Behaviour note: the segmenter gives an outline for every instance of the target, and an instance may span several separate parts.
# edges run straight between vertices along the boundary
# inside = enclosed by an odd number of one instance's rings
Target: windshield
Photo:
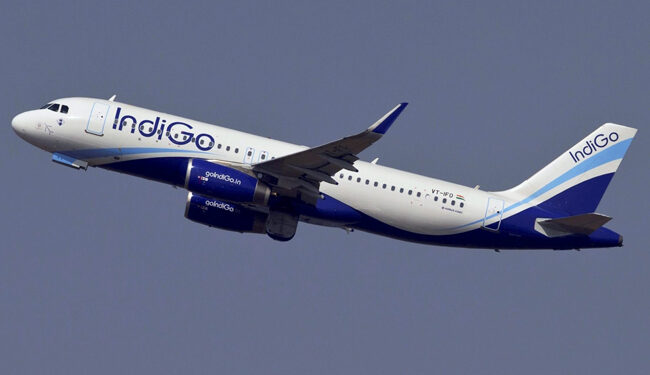
[[[49,103],[39,108],[42,109],[48,109],[55,112],[68,113],[69,109],[69,107],[65,105],[61,105],[57,103]]]

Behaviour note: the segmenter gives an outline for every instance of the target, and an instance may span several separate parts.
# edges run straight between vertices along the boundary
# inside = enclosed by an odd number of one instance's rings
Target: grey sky
[[[647,1],[523,2],[353,2],[183,3],[77,1],[73,2],[10,2],[0,12],[2,146],[0,151],[3,185],[0,237],[0,370],[3,374],[228,373],[246,374],[471,373],[500,374],[650,374],[650,256],[647,243],[650,76],[650,7]],[[402,100],[412,103],[383,140],[361,155],[365,161],[379,156],[382,164],[485,189],[505,189],[525,179],[605,121],[617,122],[640,130],[598,210],[615,218],[608,226],[625,236],[625,248],[576,252],[501,252],[440,248],[301,224],[293,241],[281,244],[261,235],[241,235],[200,226],[183,219],[185,194],[182,190],[97,169],[79,172],[53,164],[49,155],[20,140],[9,127],[12,116],[62,96],[108,97],[116,92],[120,101],[306,145],[318,145],[363,129]]]

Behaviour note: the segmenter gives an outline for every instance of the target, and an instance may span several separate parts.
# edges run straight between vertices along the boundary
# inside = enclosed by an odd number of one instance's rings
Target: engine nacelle
[[[266,233],[266,223],[267,215],[241,206],[236,204],[202,196],[189,192],[186,206],[185,217],[193,221],[212,227],[244,233]]]
[[[190,191],[201,195],[215,197],[233,202],[252,203],[263,205],[267,205],[271,191],[269,187],[253,176],[249,175],[238,170],[214,163],[199,159],[191,159],[188,165],[185,183],[185,187]]]

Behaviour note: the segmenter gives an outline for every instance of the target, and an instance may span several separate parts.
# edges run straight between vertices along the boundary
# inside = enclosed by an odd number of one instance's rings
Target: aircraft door
[[[255,151],[252,147],[248,147],[246,150],[244,161],[244,163],[249,164],[251,164],[252,163],[255,152]]]
[[[494,231],[498,231],[499,229],[503,213],[505,202],[501,199],[490,197],[487,204],[485,214],[482,225],[483,228]],[[490,222],[495,219],[497,221]]]
[[[110,106],[106,104],[102,103],[94,103],[88,120],[87,127],[85,131],[88,133],[100,136],[102,136],[108,112]]]

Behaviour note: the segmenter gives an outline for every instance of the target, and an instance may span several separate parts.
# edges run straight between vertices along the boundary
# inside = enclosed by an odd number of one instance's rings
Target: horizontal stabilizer
[[[589,235],[612,219],[611,217],[597,213],[589,213],[572,216],[552,219],[537,218],[535,224],[535,230],[549,237],[557,237],[575,234]]]

